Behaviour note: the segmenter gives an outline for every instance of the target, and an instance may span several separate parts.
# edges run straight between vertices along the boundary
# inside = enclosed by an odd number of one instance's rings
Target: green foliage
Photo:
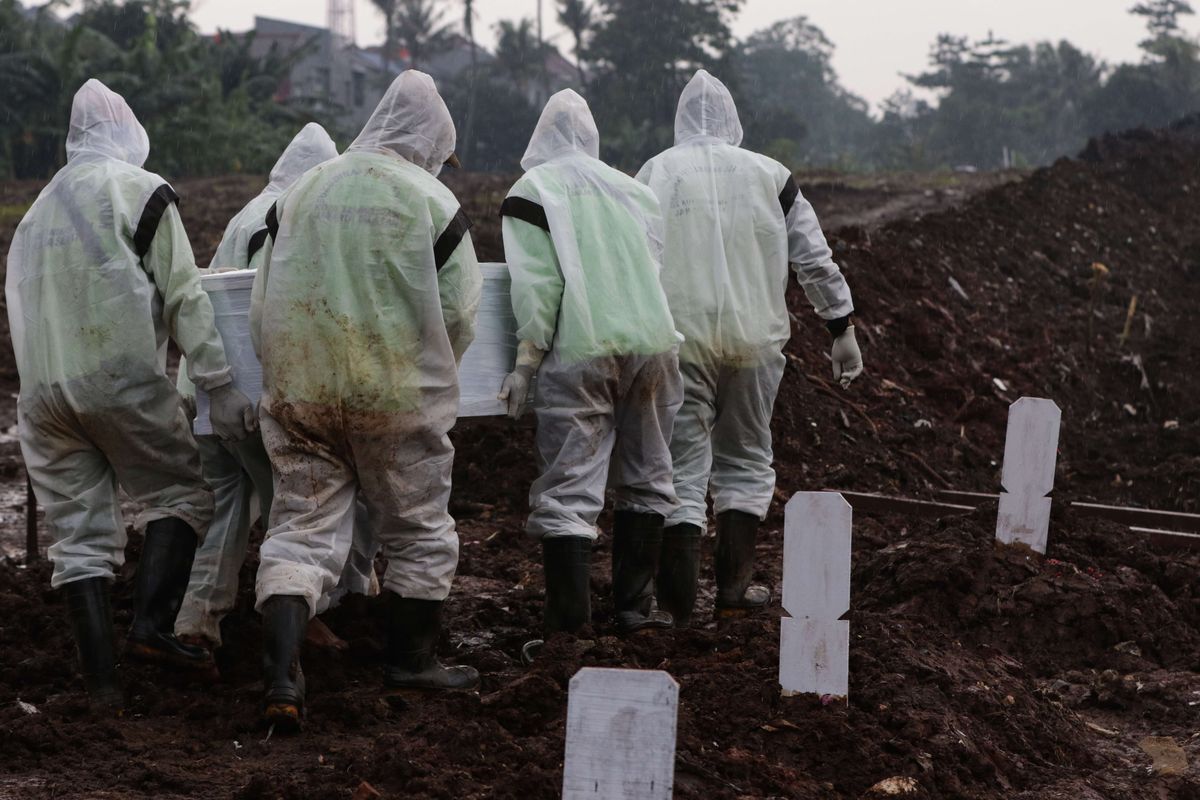
[[[151,152],[147,168],[173,175],[268,170],[293,135],[313,114],[273,102],[273,95],[297,54],[285,59],[274,52],[262,59],[250,56],[252,38],[223,34],[210,39],[200,36],[187,18],[187,3],[176,0],[137,0],[121,4],[92,0],[84,5],[76,25],[66,28],[44,8],[28,18],[14,0],[0,0],[0,138],[0,174],[28,177],[47,177],[65,161],[64,144],[74,91],[90,77],[98,78],[125,97],[151,136]]]
[[[601,143],[605,157],[626,167],[637,168],[640,164],[672,143],[675,108],[681,89],[697,68],[704,67],[721,74],[735,45],[729,25],[740,6],[741,0],[598,0],[599,18],[585,53],[596,75],[589,85],[589,93],[597,118],[603,120]]]

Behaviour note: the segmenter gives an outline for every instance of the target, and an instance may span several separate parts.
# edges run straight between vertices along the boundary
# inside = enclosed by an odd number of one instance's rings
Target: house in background
[[[391,80],[406,68],[407,64],[397,59],[385,66],[379,53],[360,48],[325,28],[265,17],[256,17],[251,54],[257,57],[267,56],[274,47],[280,55],[304,51],[276,92],[277,102],[296,102],[309,105],[338,119],[345,134],[351,134],[360,129],[381,98]]]

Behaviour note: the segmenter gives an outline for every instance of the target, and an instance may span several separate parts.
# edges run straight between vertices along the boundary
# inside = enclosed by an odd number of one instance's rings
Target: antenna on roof
[[[354,0],[327,0],[327,26],[333,36],[351,45],[355,44],[356,34],[355,9]]]

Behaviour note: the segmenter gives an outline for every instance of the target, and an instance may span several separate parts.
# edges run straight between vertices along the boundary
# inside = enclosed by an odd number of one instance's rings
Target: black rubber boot
[[[176,518],[167,518],[150,522],[146,528],[141,558],[137,568],[134,601],[134,619],[128,636],[127,653],[141,660],[211,671],[214,667],[211,656],[205,649],[180,642],[174,634],[174,626],[187,586],[198,542],[197,534],[187,524]]]
[[[614,521],[612,543],[612,580],[615,623],[621,633],[632,633],[647,629],[670,628],[673,623],[671,614],[658,610],[654,595],[654,579],[658,570],[663,537],[664,519],[662,515],[627,511],[616,511]]]
[[[717,590],[715,606],[717,617],[744,616],[767,605],[771,597],[770,589],[750,584],[754,571],[756,537],[760,522],[758,516],[739,511],[727,511],[717,516],[717,537],[715,557],[715,567]]]
[[[591,621],[590,588],[590,563],[592,542],[588,537],[570,536],[542,539],[544,576],[546,589],[543,614],[545,635],[560,632],[574,633]],[[531,663],[545,642],[541,638],[526,643],[522,649],[522,660],[527,664]]]
[[[479,686],[479,672],[470,666],[444,666],[437,660],[435,652],[441,625],[441,618],[444,602],[406,598],[389,591],[385,593],[385,611],[387,630],[387,645],[385,653],[384,682],[387,687],[397,689],[445,690],[473,690]]]
[[[95,577],[67,583],[65,589],[69,616],[75,639],[79,664],[91,705],[98,710],[120,713],[124,703],[117,677],[117,659],[110,594],[110,583],[107,578]]]
[[[262,604],[264,649],[263,653],[264,695],[264,721],[285,733],[300,730],[304,713],[305,682],[299,659],[300,649],[309,621],[309,605],[304,597],[289,595],[273,595]]]
[[[656,584],[656,597],[661,608],[673,617],[675,628],[685,628],[689,626],[697,594],[700,567],[701,539],[701,527],[686,523],[668,527],[663,530],[662,546]]]

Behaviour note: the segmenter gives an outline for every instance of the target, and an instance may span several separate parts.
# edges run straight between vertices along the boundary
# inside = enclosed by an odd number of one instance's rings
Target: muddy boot
[[[175,517],[151,521],[146,528],[142,553],[136,572],[134,602],[134,616],[127,642],[127,654],[141,660],[207,671],[215,669],[211,655],[202,648],[180,642],[174,634],[174,625],[187,587],[198,540],[191,527]]]
[[[664,519],[662,515],[627,511],[616,511],[612,539],[612,579],[614,610],[614,620],[619,631],[626,634],[648,629],[671,628],[673,621],[670,614],[658,610],[654,595],[654,579],[658,571],[660,551],[662,546]]]
[[[717,618],[744,616],[764,607],[771,598],[770,590],[765,587],[750,584],[754,572],[755,544],[760,521],[757,516],[739,511],[727,511],[717,516],[717,537],[715,557],[715,567],[717,590],[715,606]]]
[[[590,592],[590,562],[592,541],[587,537],[577,536],[546,538],[542,540],[544,575],[546,589],[544,605],[544,631],[547,636],[556,632],[574,633],[591,621]],[[522,649],[522,662],[531,664],[544,643],[541,638],[526,643]]]
[[[124,701],[117,679],[116,649],[108,578],[95,577],[67,583],[65,589],[69,615],[77,648],[78,660],[91,705],[99,711],[119,713],[123,707]]]
[[[389,688],[398,689],[447,690],[473,690],[479,686],[479,674],[474,668],[467,666],[444,666],[436,659],[435,650],[441,627],[441,617],[444,601],[437,601],[403,598],[393,592],[387,591],[384,598],[387,633],[387,645],[385,653],[384,684]]]
[[[264,647],[263,658],[264,684],[264,721],[282,732],[294,732],[300,729],[304,713],[305,682],[299,659],[300,649],[309,620],[309,605],[304,597],[288,595],[273,595],[262,605]]]
[[[667,527],[663,531],[661,554],[655,589],[656,597],[661,608],[673,617],[675,628],[685,628],[689,626],[697,594],[700,565],[700,551],[701,527],[686,523]]]

